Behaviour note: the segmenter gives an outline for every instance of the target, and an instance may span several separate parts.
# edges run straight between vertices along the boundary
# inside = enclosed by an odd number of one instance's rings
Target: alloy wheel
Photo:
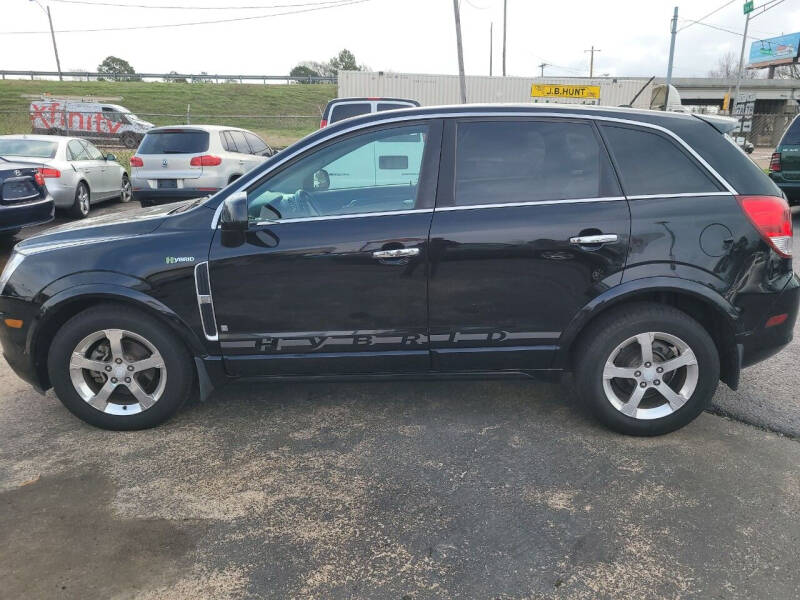
[[[698,385],[699,367],[695,354],[687,343],[674,335],[661,332],[645,332],[628,338],[616,347],[607,359],[603,371],[603,388],[609,402],[618,410],[628,417],[645,420],[665,417],[679,410],[691,397]]]
[[[94,408],[104,413],[118,415],[131,415],[140,413],[152,407],[162,397],[166,385],[167,373],[165,362],[156,347],[143,337],[130,331],[119,329],[106,329],[89,334],[77,344],[69,359],[69,373],[74,389],[83,400]]]
[[[121,186],[120,195],[120,201],[124,203],[129,202],[132,197],[132,189],[130,181],[128,177],[123,177]]]
[[[89,193],[86,187],[81,185],[78,191],[78,204],[81,214],[86,215],[90,212],[90,200]]]

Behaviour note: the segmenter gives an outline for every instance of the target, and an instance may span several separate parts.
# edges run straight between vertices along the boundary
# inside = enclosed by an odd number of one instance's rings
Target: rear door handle
[[[417,256],[420,252],[419,248],[402,248],[400,249],[385,250],[379,251],[374,251],[371,256],[376,259],[387,259]]]
[[[614,243],[618,241],[618,234],[599,234],[597,235],[579,236],[570,238],[569,243],[575,245],[584,245],[599,244]]]

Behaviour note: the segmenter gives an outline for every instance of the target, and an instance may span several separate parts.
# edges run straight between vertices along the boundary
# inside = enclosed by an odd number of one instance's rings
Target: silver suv
[[[146,206],[206,195],[214,193],[273,155],[274,151],[258,136],[250,131],[234,127],[207,125],[187,125],[154,128],[148,131],[131,160],[131,180],[134,197]]]

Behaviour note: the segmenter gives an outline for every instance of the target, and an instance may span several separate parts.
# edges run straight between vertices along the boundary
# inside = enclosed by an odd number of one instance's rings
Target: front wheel
[[[700,323],[684,313],[670,306],[643,303],[613,311],[591,326],[583,337],[585,341],[577,353],[575,368],[577,390],[580,398],[601,421],[614,430],[631,435],[658,435],[673,431],[689,423],[708,406],[719,382],[719,356],[713,340]]]
[[[57,332],[48,354],[48,372],[56,395],[71,412],[89,424],[111,430],[129,430],[153,427],[168,419],[179,409],[190,393],[193,376],[190,357],[181,343],[155,319],[137,310],[122,306],[106,305],[89,309],[73,317]]]

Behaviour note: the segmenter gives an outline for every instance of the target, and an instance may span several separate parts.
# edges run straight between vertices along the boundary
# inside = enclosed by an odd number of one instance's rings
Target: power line
[[[740,32],[739,32],[716,25],[701,22],[697,21],[696,24],[709,28],[724,32],[735,35],[741,37],[744,35]],[[757,41],[761,39],[761,38],[748,35],[747,38]],[[769,37],[777,37],[772,35]]]
[[[333,4],[292,11],[287,11],[265,15],[258,15],[225,19],[220,19],[180,23],[139,26],[84,29],[62,30],[56,31],[56,33],[84,33],[141,30],[160,29],[236,22],[267,19],[275,17],[304,13],[334,8],[345,7],[373,1],[374,0],[340,0],[337,4]],[[0,32],[0,35],[12,35],[45,34],[50,31],[15,31],[13,32]]]
[[[116,2],[100,1],[95,2],[87,0],[48,0],[51,2],[101,7],[132,8],[182,10],[260,10],[278,8],[286,8],[327,5],[337,3],[342,0],[323,0],[315,2],[263,5],[235,6],[199,6],[179,5],[125,4]]]
[[[695,24],[701,24],[704,20],[730,5],[738,0],[731,0],[697,20],[688,20],[690,23],[678,29],[677,32],[679,32]]]

